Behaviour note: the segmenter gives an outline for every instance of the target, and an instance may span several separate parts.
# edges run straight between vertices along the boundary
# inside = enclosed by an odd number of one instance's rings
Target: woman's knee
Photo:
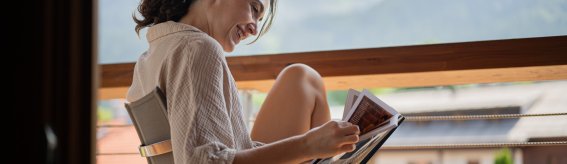
[[[307,93],[303,95],[313,98],[308,104],[312,105],[307,110],[310,114],[310,123],[309,127],[311,128],[316,127],[330,120],[330,112],[326,98],[326,93],[322,78],[320,74],[316,70],[309,66],[305,64],[298,63],[287,66],[282,70],[278,76],[278,82],[291,88],[302,88],[300,93]]]
[[[309,66],[305,64],[300,63],[296,63],[285,67],[280,73],[278,76],[278,79],[286,79],[294,81],[302,82],[307,81],[312,84],[316,86],[322,86],[323,81],[321,76],[316,70]]]

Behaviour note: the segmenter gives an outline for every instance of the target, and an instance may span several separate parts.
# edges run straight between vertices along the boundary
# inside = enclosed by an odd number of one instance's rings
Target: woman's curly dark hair
[[[140,30],[147,27],[164,22],[171,21],[177,22],[188,12],[189,8],[195,0],[142,0],[138,7],[138,11],[142,17],[142,19],[138,19],[134,13],[133,18],[136,23],[135,30],[138,35]],[[272,24],[276,10],[276,6],[277,0],[270,0],[270,5],[269,9],[267,13],[265,21],[260,29],[258,37],[250,43],[255,42],[269,30]]]

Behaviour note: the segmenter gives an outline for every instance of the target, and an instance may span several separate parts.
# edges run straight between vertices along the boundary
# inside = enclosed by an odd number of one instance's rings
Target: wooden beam
[[[324,78],[328,89],[339,89],[369,87],[401,87],[447,85],[474,83],[545,80],[567,79],[565,72],[567,63],[567,36],[518,39],[443,44],[362,49],[312,52],[279,54],[275,55],[241,56],[235,56],[227,57],[227,61],[239,88],[267,91],[270,87],[278,73],[287,65],[294,63],[303,63],[309,65],[318,71]],[[110,64],[102,65],[102,88],[124,88],[131,84],[134,63],[126,63],[124,64]],[[113,97],[100,94],[100,97]]]
[[[122,87],[114,87],[100,88],[98,91],[98,98],[99,100],[118,99],[124,99],[126,96],[128,89],[128,87],[124,86]]]
[[[274,79],[285,66],[294,63],[304,63],[314,68],[323,76],[341,76],[364,75],[442,71],[521,67],[533,66],[562,65],[567,64],[567,36],[552,37],[472,42],[429,45],[378,48],[347,50],[295,53],[268,55],[232,57],[226,58],[236,81]]]
[[[567,65],[561,65],[557,66],[545,66],[527,67],[509,68],[489,69],[469,70],[447,71],[424,72],[412,73],[388,74],[363,75],[341,76],[333,76],[323,77],[325,86],[327,90],[345,90],[351,88],[403,87],[416,87],[431,86],[452,85],[480,83],[503,82],[529,81],[556,80],[567,79]],[[255,81],[237,81],[237,85],[239,89],[257,90],[263,92],[267,92],[272,86],[275,80],[257,80]]]
[[[102,75],[101,88],[118,87],[123,87],[131,85],[133,75],[134,63],[125,63],[121,64],[108,64],[102,65],[102,72],[101,70]]]

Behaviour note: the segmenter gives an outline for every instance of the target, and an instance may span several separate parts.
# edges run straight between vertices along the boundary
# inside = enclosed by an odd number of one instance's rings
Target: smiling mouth
[[[241,33],[240,29],[237,29],[236,33],[237,35],[237,39],[239,42],[242,38],[242,31]]]
[[[241,37],[241,33],[239,29],[237,27],[236,30],[233,36],[234,36],[232,39],[235,45],[239,44]]]
[[[238,41],[245,39],[243,38],[244,36],[242,35],[244,35],[242,31],[242,28],[241,30],[238,26],[237,29],[237,33]]]

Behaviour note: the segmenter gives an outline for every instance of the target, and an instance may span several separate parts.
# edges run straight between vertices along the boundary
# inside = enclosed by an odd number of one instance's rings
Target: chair
[[[161,90],[157,87],[153,91],[136,101],[125,104],[126,108],[133,123],[136,129],[137,133],[142,145],[139,148],[140,155],[148,160],[149,164],[174,164],[171,142],[170,128],[167,116],[167,111],[166,98]]]

